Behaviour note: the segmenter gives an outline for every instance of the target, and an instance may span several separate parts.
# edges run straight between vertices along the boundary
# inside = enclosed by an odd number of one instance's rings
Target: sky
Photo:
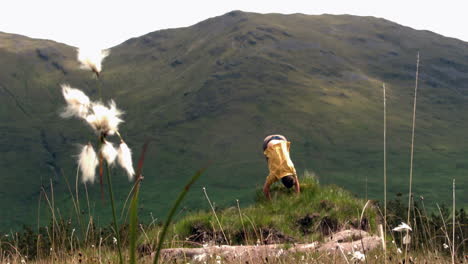
[[[446,0],[442,1],[398,0],[387,1],[379,0],[305,0],[301,1],[293,0],[282,1],[270,0],[235,0],[230,1],[194,0],[189,1],[171,0],[81,0],[77,1],[63,0],[0,0],[0,31],[24,35],[35,38],[50,39],[77,47],[88,48],[110,48],[132,37],[137,37],[156,30],[189,26],[208,18],[221,15],[233,10],[238,10],[261,13],[278,13],[289,14],[293,13],[314,14],[347,14],[365,16],[373,16],[387,19],[412,28],[429,30],[442,35],[468,41],[468,25],[467,20],[468,0]]]

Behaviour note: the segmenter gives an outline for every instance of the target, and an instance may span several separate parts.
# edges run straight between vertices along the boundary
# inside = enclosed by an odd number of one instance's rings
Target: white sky
[[[342,14],[365,15],[380,17],[417,29],[427,29],[443,35],[468,41],[468,0],[357,0],[310,0],[306,1],[288,0],[279,1],[273,0],[232,0],[228,1],[220,0],[190,0],[186,1],[174,0],[74,0],[0,0],[0,32],[14,33],[36,38],[50,39],[79,47],[91,47],[108,48],[116,45],[132,37],[136,37],[160,29],[182,27],[189,26],[213,16],[218,16],[233,10],[266,13]]]

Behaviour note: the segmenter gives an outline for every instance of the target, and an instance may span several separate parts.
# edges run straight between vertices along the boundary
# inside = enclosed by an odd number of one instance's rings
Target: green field
[[[262,185],[268,172],[261,150],[262,138],[271,133],[282,133],[292,142],[291,155],[299,173],[309,170],[317,174],[321,183],[343,186],[359,196],[377,200],[383,198],[383,116],[382,83],[386,83],[388,94],[388,181],[389,197],[408,192],[412,110],[417,51],[421,54],[414,160],[414,197],[423,196],[427,205],[434,208],[437,203],[450,203],[452,178],[457,180],[457,204],[466,208],[468,199],[463,190],[467,189],[468,147],[465,135],[468,130],[467,116],[468,74],[468,43],[438,35],[428,31],[418,31],[375,17],[259,14],[234,11],[219,17],[211,18],[190,27],[157,31],[125,42],[111,49],[111,54],[104,62],[100,83],[88,72],[79,70],[74,48],[63,44],[4,33],[0,33],[0,169],[0,224],[4,230],[26,224],[36,226],[41,185],[50,196],[53,187],[56,206],[61,207],[64,217],[72,210],[65,178],[74,187],[76,168],[74,155],[78,153],[77,145],[95,141],[92,131],[80,121],[61,119],[58,114],[65,103],[61,97],[60,84],[65,82],[86,92],[94,100],[98,100],[98,86],[102,87],[104,100],[114,99],[125,114],[121,132],[137,157],[143,142],[151,141],[143,173],[145,179],[142,187],[140,215],[146,220],[151,216],[162,218],[182,185],[193,172],[211,162],[207,172],[194,188],[184,205],[189,211],[207,207],[200,187],[206,186],[218,207],[231,206],[238,198],[243,206],[253,202],[256,188]],[[110,217],[105,202],[100,200],[99,183],[88,188],[91,203],[100,223],[109,223]],[[118,204],[122,205],[131,186],[122,171],[116,170],[114,179]],[[41,213],[41,225],[45,225],[47,213]]]

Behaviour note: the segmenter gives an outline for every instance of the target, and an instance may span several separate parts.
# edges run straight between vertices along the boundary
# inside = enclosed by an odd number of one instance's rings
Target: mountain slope
[[[79,70],[72,47],[49,41],[32,39],[0,33],[0,67],[2,138],[0,145],[3,158],[1,164],[0,211],[10,208],[8,214],[0,220],[4,224],[33,223],[36,215],[35,207],[41,184],[50,192],[50,177],[59,203],[69,204],[65,177],[74,184],[75,167],[72,155],[77,153],[76,144],[83,144],[94,137],[87,127],[76,120],[62,120],[57,115],[63,104],[59,84],[65,82],[82,89],[94,99],[98,99],[97,86],[102,85],[104,100],[113,98],[126,113],[122,132],[136,155],[145,140],[152,140],[145,164],[141,214],[146,218],[151,212],[159,218],[164,217],[164,211],[182,187],[186,178],[210,161],[211,165],[185,204],[190,209],[207,206],[198,188],[206,185],[212,199],[223,206],[233,204],[235,199],[247,204],[252,198],[255,187],[263,183],[267,170],[261,151],[261,140],[269,133],[284,133],[292,143],[292,157],[300,175],[305,170],[313,170],[318,174],[322,183],[336,183],[364,196],[380,200],[383,188],[383,131],[382,82],[386,83],[388,94],[388,170],[390,195],[407,192],[416,53],[421,54],[415,145],[414,190],[431,204],[450,201],[451,178],[456,178],[459,201],[466,206],[468,200],[462,194],[468,183],[464,176],[468,169],[465,140],[468,81],[468,44],[426,31],[417,31],[386,20],[371,17],[259,14],[234,11],[222,16],[209,19],[190,27],[158,31],[127,41],[113,48],[104,63],[101,83],[94,79],[90,73]],[[116,169],[117,196],[123,200],[130,187],[120,171]],[[99,200],[99,185],[90,186],[89,192],[98,212],[103,205]]]

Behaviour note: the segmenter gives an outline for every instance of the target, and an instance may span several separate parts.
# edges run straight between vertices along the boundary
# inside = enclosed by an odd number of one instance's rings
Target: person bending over
[[[271,200],[270,187],[274,182],[281,180],[284,186],[289,189],[294,186],[297,193],[300,193],[300,185],[294,165],[291,160],[289,152],[290,152],[290,143],[283,135],[270,135],[265,138],[263,142],[263,152],[267,160],[269,170],[269,174],[266,179],[263,189],[264,194],[268,200]]]

